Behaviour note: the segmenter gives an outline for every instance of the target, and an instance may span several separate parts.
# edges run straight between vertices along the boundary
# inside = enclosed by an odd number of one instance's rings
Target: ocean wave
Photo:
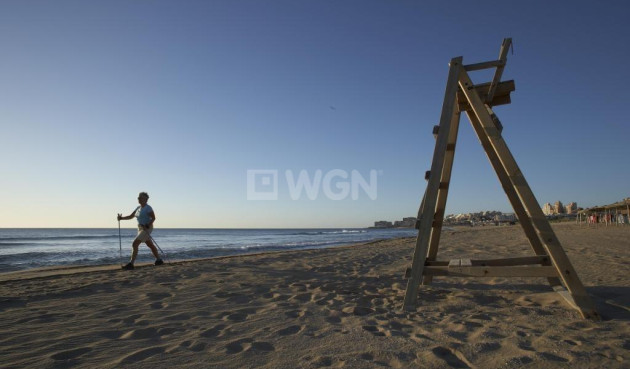
[[[11,242],[5,242],[8,241],[48,241],[71,240],[84,240],[99,239],[114,238],[118,238],[118,234],[113,234],[109,235],[75,235],[53,236],[45,236],[31,237],[27,236],[19,237],[0,237],[0,245],[14,245],[17,243]]]
[[[344,234],[363,233],[367,233],[367,230],[350,230],[342,229],[344,230],[326,231],[312,231],[300,232],[288,234],[289,235],[314,235],[333,234]]]

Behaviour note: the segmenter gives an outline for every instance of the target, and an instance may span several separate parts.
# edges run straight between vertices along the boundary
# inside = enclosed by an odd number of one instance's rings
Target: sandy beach
[[[118,266],[57,268],[0,274],[0,367],[5,368],[435,368],[630,368],[630,227],[585,228],[570,223],[553,226],[561,242],[604,320],[586,321],[547,285],[544,278],[514,279],[501,278],[471,279],[436,277],[431,286],[422,287],[417,311],[408,313],[401,311],[406,282],[403,277],[412,257],[414,238],[399,239],[327,249],[274,253],[177,262],[158,267],[148,265],[129,272],[119,270]],[[443,232],[439,259],[459,257],[486,258],[533,255],[520,226],[461,228]]]

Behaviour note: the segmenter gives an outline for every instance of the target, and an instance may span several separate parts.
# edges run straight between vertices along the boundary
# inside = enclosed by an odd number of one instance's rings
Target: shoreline
[[[413,237],[375,241],[332,248],[261,253],[181,261],[164,267],[141,267],[135,270],[70,268],[63,271],[18,272],[32,277],[0,281],[0,301],[3,361],[0,367],[147,368],[344,368],[405,367],[440,368],[456,367],[525,368],[625,368],[629,364],[630,306],[629,227],[589,229],[564,224],[553,228],[604,320],[597,322],[582,319],[542,278],[435,278],[432,285],[421,287],[418,308],[412,312],[401,312],[406,283],[402,276],[410,264],[414,245]],[[532,255],[532,251],[519,225],[507,227],[478,227],[443,232],[439,258]]]
[[[39,267],[14,271],[0,272],[0,282],[42,278],[73,274],[92,273],[104,271],[121,271],[121,265],[115,264],[69,264],[67,265],[62,265]],[[412,237],[398,237],[387,239],[377,239],[365,242],[333,245],[324,247],[314,248],[279,250],[275,250],[247,253],[197,258],[169,260],[164,265],[169,266],[173,266],[191,263],[234,258],[254,256],[263,256],[267,254],[275,254],[298,253],[306,251],[357,247],[385,241],[404,240]],[[147,262],[135,263],[135,269],[154,267],[153,263]],[[14,276],[17,278],[9,278]]]

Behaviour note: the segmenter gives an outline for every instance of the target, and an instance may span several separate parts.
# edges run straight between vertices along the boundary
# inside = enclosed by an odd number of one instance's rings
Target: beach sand
[[[407,313],[400,311],[407,281],[402,278],[410,264],[415,240],[411,238],[382,241],[338,248],[263,254],[171,263],[160,267],[146,266],[129,272],[119,270],[117,266],[62,268],[0,274],[0,367],[7,368],[341,368],[630,368],[630,227],[581,228],[574,224],[553,225],[566,251],[604,320],[586,321],[546,284],[545,278],[514,279],[500,278],[435,278],[433,285],[420,288],[418,311]],[[461,228],[443,232],[439,260],[461,257],[489,258],[533,255],[520,226]]]

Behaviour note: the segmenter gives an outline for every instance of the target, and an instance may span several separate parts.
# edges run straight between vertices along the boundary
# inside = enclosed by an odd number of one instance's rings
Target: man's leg
[[[133,248],[132,254],[130,262],[132,264],[134,264],[138,254],[139,246],[141,242],[141,241],[136,239],[132,244],[132,248]]]
[[[158,251],[151,238],[150,238],[144,243],[150,248],[152,253],[156,259],[160,259],[159,256]]]

